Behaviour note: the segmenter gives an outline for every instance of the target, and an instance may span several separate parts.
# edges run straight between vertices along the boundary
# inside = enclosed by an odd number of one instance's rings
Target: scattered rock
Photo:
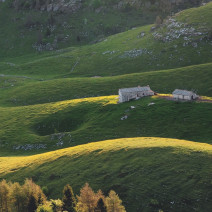
[[[90,78],[101,78],[101,76],[93,76]]]
[[[207,37],[208,32],[203,29],[197,29],[192,26],[187,25],[187,24],[176,21],[173,17],[171,18],[169,18],[161,28],[153,33],[151,34],[153,35],[155,39],[160,40],[164,42],[169,42],[173,41],[182,37],[186,42],[182,45],[184,46],[188,46],[187,45],[193,42],[193,40],[197,40],[197,39],[201,40],[206,37]],[[165,27],[165,31],[164,29]]]
[[[40,52],[45,51],[52,51],[56,49],[57,48],[57,44],[55,41],[54,43],[50,44],[52,43],[40,44],[38,44],[36,43],[31,46],[35,49],[35,50]]]
[[[196,48],[198,47],[198,44],[195,42],[193,42],[192,45],[195,49]]]
[[[122,117],[121,116],[121,120],[125,120],[129,117],[126,115]]]
[[[155,105],[155,103],[151,102],[153,103],[149,103],[148,106]]]
[[[120,58],[135,58],[144,54],[151,54],[153,53],[149,51],[145,48],[143,49],[135,49],[127,51],[125,51],[123,55],[120,56]]]
[[[152,28],[151,26],[151,31],[153,31],[158,27],[153,26]]]
[[[6,64],[12,67],[17,66],[15,64],[10,62],[6,62]]]
[[[24,151],[36,149],[37,150],[42,149],[46,149],[47,148],[47,144],[26,144],[24,145],[14,145],[13,148],[15,150],[26,150]]]
[[[119,52],[114,50],[112,51],[106,51],[102,53],[103,55],[108,54],[113,54]]]
[[[69,144],[72,140],[72,137],[70,133],[56,133],[51,135],[50,134],[50,139],[52,140],[56,140],[56,146],[63,146],[65,142],[69,142]]]
[[[61,140],[57,142],[56,145],[57,146],[63,146],[64,142]]]
[[[136,37],[141,38],[145,36],[145,32],[142,32]]]

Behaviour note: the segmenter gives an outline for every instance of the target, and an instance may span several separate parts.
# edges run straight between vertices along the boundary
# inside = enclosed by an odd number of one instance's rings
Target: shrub
[[[163,22],[161,17],[159,15],[158,17],[157,15],[156,20],[155,22],[156,26],[160,26],[162,23]]]

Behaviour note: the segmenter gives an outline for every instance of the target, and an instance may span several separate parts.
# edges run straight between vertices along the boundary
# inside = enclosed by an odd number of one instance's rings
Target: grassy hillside
[[[210,3],[205,6],[207,7],[200,7],[184,10],[179,13],[178,12],[177,19],[182,22],[187,22],[189,24],[195,25],[201,27],[202,27],[202,21],[204,21],[204,25],[208,27],[209,28],[211,28],[212,26],[211,20],[212,16],[211,12],[210,12],[212,8],[212,4]]]
[[[90,0],[83,2],[84,6],[75,12],[71,11],[65,13],[58,11],[54,12],[40,11],[23,5],[29,5],[31,1],[23,1],[22,5],[15,9],[12,5],[13,0],[6,0],[5,3],[0,2],[0,25],[2,30],[0,36],[0,58],[20,56],[35,53],[39,50],[41,52],[46,51],[50,51],[67,47],[68,46],[79,46],[93,42],[97,42],[107,36],[113,34],[124,31],[133,27],[153,23],[157,14],[162,12],[154,10],[149,10],[137,9],[132,7],[128,9],[122,9],[118,10],[113,8],[115,2],[111,1],[102,1],[107,4],[102,9],[100,4],[98,9],[94,4],[101,1],[96,1]]]
[[[117,94],[119,88],[128,87],[134,87],[140,85],[150,85],[155,92],[166,93],[172,93],[174,89],[178,88],[191,90],[195,90],[199,95],[212,96],[212,89],[211,85],[212,73],[212,63],[199,65],[170,70],[149,72],[134,74],[129,74],[111,77],[93,78],[66,78],[34,82],[36,80],[23,78],[18,80],[12,77],[1,77],[2,83],[4,88],[0,95],[0,105],[9,105],[14,106],[53,102],[87,97],[111,95]]]
[[[66,183],[70,183],[73,187],[75,192],[78,193],[80,188],[87,181],[95,189],[101,188],[105,194],[111,189],[115,189],[123,200],[126,207],[127,211],[157,211],[162,208],[165,211],[210,211],[211,207],[211,173],[212,147],[208,144],[196,143],[182,140],[159,138],[125,138],[127,139],[110,140],[74,147],[43,154],[25,157],[0,157],[0,177],[16,181],[23,181],[26,177],[30,177],[42,186],[47,185],[50,193],[50,197],[61,197],[61,190]]]
[[[190,7],[200,5],[202,1],[189,2],[189,0],[184,0],[185,3],[170,5],[170,0],[160,1],[161,0],[151,1],[147,0],[143,1],[138,0],[134,1],[128,0],[115,0],[111,1],[105,0],[95,0],[77,1],[65,0],[67,1],[52,0],[51,2],[38,0],[17,0],[7,0],[4,2],[0,1],[0,25],[2,30],[0,36],[0,58],[13,57],[39,52],[52,51],[70,46],[80,46],[85,44],[98,42],[106,37],[106,36],[127,30],[137,26],[141,26],[152,23],[154,22],[157,15],[164,17],[177,9],[189,8]],[[72,2],[72,7],[68,6],[69,2]],[[61,6],[65,10],[61,10]],[[53,5],[54,9],[50,7]]]
[[[34,57],[20,64],[22,58],[9,59],[5,58],[0,68],[1,73],[9,74],[33,76],[37,78],[65,77],[99,76],[109,76],[166,69],[181,67],[185,66],[210,62],[212,57],[211,48],[212,43],[211,38],[211,29],[210,20],[212,19],[211,15],[212,3],[208,4],[197,9],[191,9],[178,14],[171,19],[167,19],[161,27],[153,31],[150,30],[152,26],[139,27],[129,31],[109,37],[103,41],[97,44],[67,49],[63,51],[51,54],[47,57],[35,59]],[[197,25],[201,13],[205,17],[201,20],[201,24]],[[16,64],[17,59],[20,61]]]
[[[177,211],[211,211],[212,201],[211,165],[212,157],[212,104],[200,102],[178,102],[165,100],[158,96],[148,97],[118,105],[118,88],[148,85],[156,92],[169,94],[176,88],[194,90],[200,95],[212,97],[212,39],[211,34],[212,2],[204,6],[183,11],[172,17],[168,18],[159,26],[152,25],[142,26],[154,22],[156,14],[155,10],[141,11],[132,7],[114,13],[114,9],[104,10],[98,13],[92,9],[93,5],[104,1],[87,1],[82,13],[52,13],[42,12],[27,6],[29,2],[18,8],[8,7],[9,1],[0,4],[0,25],[3,30],[0,36],[0,178],[15,181],[23,181],[26,177],[30,177],[41,186],[48,185],[50,198],[61,197],[61,189],[66,184],[70,182],[77,194],[85,182],[89,182],[94,189],[101,189],[106,193],[111,189],[115,190],[124,201],[127,211]],[[50,52],[38,52],[31,46],[42,38],[41,49],[48,44],[52,45],[57,39],[57,46]],[[46,28],[54,26],[50,35]],[[111,5],[115,1],[106,1]],[[92,40],[94,44],[87,44]]]
[[[184,139],[208,143],[212,144],[212,136],[210,127],[212,118],[211,103],[206,103],[186,102],[182,103],[164,100],[156,97],[148,97],[139,100],[121,104],[117,104],[117,96],[86,98],[38,105],[15,107],[1,107],[0,127],[1,147],[1,155],[12,154],[32,154],[38,152],[42,152],[65,147],[78,145],[83,143],[116,138],[134,137],[147,136],[166,137]],[[120,120],[125,115],[129,117],[125,120]],[[147,106],[154,101],[155,105]],[[131,109],[131,106],[135,106],[135,109]]]
[[[21,64],[8,65],[2,68],[1,73],[9,74],[33,76],[35,78],[50,78],[55,77],[59,78],[64,77],[81,77],[104,76],[110,76],[158,70],[161,70],[211,62],[212,55],[211,50],[211,41],[206,39],[188,44],[185,47],[185,42],[182,37],[169,42],[163,42],[155,38],[160,35],[166,37],[166,35],[159,34],[163,28],[159,29],[158,34],[155,32],[150,32],[151,25],[150,26],[142,27],[109,37],[102,42],[94,45],[89,45],[76,48],[67,49],[66,52],[47,57],[43,59],[36,60]],[[141,32],[145,34],[143,37],[140,37]],[[13,62],[13,60],[8,60],[4,62]],[[198,46],[193,47],[194,44]],[[191,39],[197,39],[196,37]]]

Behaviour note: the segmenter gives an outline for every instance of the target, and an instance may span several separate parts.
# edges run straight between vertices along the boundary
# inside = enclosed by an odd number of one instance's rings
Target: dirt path
[[[196,100],[199,102],[205,102],[212,103],[212,100],[206,99],[200,97],[200,98]]]
[[[156,96],[162,99],[165,99],[169,101],[175,101],[186,102],[190,100],[180,100],[173,98],[171,95],[169,96],[158,95]],[[212,103],[212,100],[210,100],[200,96],[198,99],[192,101],[202,102],[211,103]]]

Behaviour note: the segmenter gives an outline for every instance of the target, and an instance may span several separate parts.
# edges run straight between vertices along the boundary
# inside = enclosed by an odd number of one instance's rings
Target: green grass
[[[150,20],[138,19],[141,15],[140,11],[128,13],[119,13],[111,15],[111,11],[104,16],[88,12],[78,15],[68,16],[71,24],[86,31],[90,28],[97,30],[90,33],[88,38],[77,44],[75,39],[78,32],[78,28],[73,33],[71,39],[64,43],[59,43],[59,48],[73,46],[58,51],[39,53],[34,52],[31,47],[36,38],[36,32],[39,28],[29,30],[23,29],[24,19],[28,14],[27,10],[16,12],[0,4],[0,25],[4,29],[0,36],[0,178],[22,182],[26,177],[30,177],[41,186],[48,186],[51,198],[61,197],[61,192],[64,185],[70,182],[77,194],[85,182],[89,182],[95,190],[100,188],[106,193],[112,188],[121,196],[128,211],[157,211],[161,208],[165,211],[210,211],[212,203],[211,183],[212,135],[211,131],[212,121],[211,103],[188,102],[177,102],[164,100],[154,96],[117,105],[118,98],[117,94],[119,88],[149,84],[154,91],[169,94],[176,88],[193,90],[211,100],[212,96],[212,60],[211,41],[206,39],[197,42],[199,47],[195,48],[190,45],[184,47],[182,38],[166,43],[154,39],[150,29],[153,25],[144,26],[111,36],[96,44],[87,44],[95,38],[101,39],[106,35],[113,34],[112,30],[106,31],[95,27],[108,22],[108,29],[117,23],[123,27],[117,28],[119,32],[141,24],[149,23]],[[202,27],[203,31],[211,29],[211,10],[212,2],[203,7],[191,9],[180,13],[176,16],[177,20],[182,21],[197,28]],[[146,49],[151,53],[146,53],[134,58],[122,58],[125,52],[134,49]],[[17,150],[20,146],[45,144],[46,149]],[[57,30],[50,40],[63,30],[59,26],[68,17],[58,15]],[[47,14],[31,11],[35,20],[42,21],[47,19]],[[19,29],[24,31],[25,39],[20,39]],[[86,16],[88,20],[88,25],[81,24]],[[140,33],[145,31],[145,37],[139,37]],[[125,121],[120,119],[125,115],[129,116]],[[159,32],[166,29],[160,27]],[[64,34],[73,32],[66,30]],[[99,78],[91,78],[94,76],[102,76]],[[111,54],[106,51],[116,51]],[[148,107],[151,102],[156,103]],[[130,108],[135,105],[135,109]]]
[[[18,75],[31,77],[37,80],[59,78],[73,78],[99,76],[112,76],[153,71],[165,70],[182,67],[207,63],[212,62],[211,41],[206,39],[194,41],[199,45],[196,48],[191,45],[183,46],[185,41],[181,38],[165,43],[155,39],[154,38],[150,30],[153,25],[147,25],[149,26],[138,27],[134,29],[105,38],[105,40],[99,43],[90,45],[86,45],[79,47],[66,48],[66,49],[49,53],[35,54],[24,49],[22,51],[29,54],[25,57],[21,56],[11,57],[8,56],[3,58],[0,64],[0,73],[8,75]],[[196,21],[195,17],[200,15],[194,11],[197,11],[204,14],[207,18],[202,19],[202,30],[205,31],[211,28],[207,21],[211,19],[210,15],[211,3],[197,9],[193,8],[193,9],[182,12],[182,19],[180,13],[175,17],[187,23],[191,24],[194,18],[194,25]],[[124,57],[126,51],[131,51],[136,49],[141,49],[145,52],[140,55],[133,57]],[[184,17],[186,13],[191,14],[192,20],[187,21]],[[144,37],[140,37],[141,32],[145,33]],[[2,36],[7,37],[4,33]],[[199,26],[194,26],[199,29]]]
[[[87,97],[111,95],[117,94],[119,88],[128,87],[134,87],[140,85],[150,85],[155,92],[166,93],[172,93],[175,88],[178,88],[190,90],[195,90],[199,95],[212,96],[212,89],[211,85],[212,73],[212,63],[207,64],[192,66],[176,69],[161,71],[147,72],[143,73],[122,75],[120,76],[96,78],[67,78],[43,81],[35,82],[31,80],[25,80],[25,84],[19,85],[15,85],[6,89],[4,89],[0,95],[0,101],[1,105],[12,105],[10,106],[25,105],[53,102]]]
[[[212,144],[212,138],[210,126],[212,118],[211,103],[206,103],[186,102],[182,103],[164,100],[156,97],[151,97],[143,98],[139,100],[121,104],[117,104],[117,96],[87,98],[38,105],[15,107],[1,107],[0,127],[1,147],[1,155],[33,154],[37,152],[45,152],[60,148],[82,144],[85,142],[90,142],[116,138],[135,137],[145,136],[150,137],[164,137],[184,139],[189,140],[208,143]],[[38,150],[34,149],[30,150],[14,150],[13,147],[27,144],[46,144],[47,148]],[[56,145],[60,140],[59,135],[62,135],[63,146]],[[121,119],[124,115],[128,115],[128,119],[121,121]],[[148,106],[152,101],[156,105]],[[135,109],[130,109],[130,106],[135,106]]]
[[[69,183],[73,186],[75,193],[79,194],[79,190],[85,182],[89,182],[91,186],[95,190],[101,188],[105,194],[112,188],[118,193],[126,207],[127,211],[157,211],[162,208],[165,211],[210,211],[211,207],[211,171],[212,147],[208,144],[197,143],[184,140],[157,138],[125,138],[127,139],[110,140],[78,146],[43,154],[25,157],[0,157],[0,177],[10,180],[23,182],[26,177],[30,177],[37,183],[42,186],[48,186],[51,198],[61,198],[62,189],[65,184]]]
[[[70,51],[54,56],[50,56],[43,59],[29,61],[29,62],[14,66],[1,70],[2,73],[9,74],[33,76],[33,77],[46,79],[66,77],[82,77],[103,76],[110,76],[152,71],[168,69],[182,67],[186,66],[211,62],[211,45],[205,40],[198,42],[198,46],[196,49],[190,45],[183,47],[184,40],[180,39],[172,42],[164,43],[154,39],[151,32],[149,32],[151,26],[145,26],[109,37],[103,42],[93,45],[88,45],[81,47],[71,48]],[[130,51],[135,49],[142,49],[149,52],[133,58],[128,57],[122,58],[126,51]],[[145,32],[147,35],[142,38],[138,38],[138,36],[141,32]],[[108,51],[116,51],[112,54],[104,53]],[[176,51],[174,46],[178,46]]]
[[[183,22],[187,22],[189,24],[196,25],[200,27],[203,27],[202,24],[203,19],[204,21],[204,27],[207,26],[210,30],[212,27],[212,21],[211,23],[212,15],[211,11],[212,9],[212,3],[209,3],[205,6],[203,6],[195,8],[185,10],[179,13],[177,17],[179,21]]]
[[[91,42],[95,42],[109,35],[124,31],[136,26],[139,26],[153,23],[158,12],[156,11],[144,11],[133,8],[131,11],[115,10],[113,8],[114,3],[112,2],[104,12],[96,13],[93,6],[84,6],[81,10],[76,13],[52,13],[54,30],[48,37],[46,32],[50,22],[50,17],[51,13],[38,11],[31,9],[19,9],[18,11],[11,7],[12,0],[8,0],[4,3],[0,3],[0,25],[2,30],[0,36],[0,58],[6,59],[29,54],[36,54],[36,50],[31,47],[38,41],[37,35],[40,30],[43,38],[43,43],[53,43],[55,39],[59,40],[57,43],[57,49],[65,48],[68,46],[79,46],[87,44]],[[27,20],[30,20],[32,27],[26,27]],[[81,40],[79,43],[76,36],[80,36]],[[93,1],[89,0],[84,3],[90,3]]]

